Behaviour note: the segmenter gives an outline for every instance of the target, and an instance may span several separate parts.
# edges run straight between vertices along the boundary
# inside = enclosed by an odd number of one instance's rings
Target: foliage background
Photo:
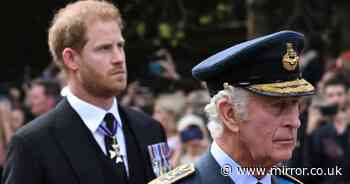
[[[141,76],[147,64],[147,59],[157,48],[164,47],[169,49],[173,55],[178,69],[181,74],[189,77],[192,66],[214,53],[222,49],[250,38],[284,29],[291,29],[303,32],[308,37],[307,49],[317,49],[325,56],[336,56],[340,53],[350,48],[350,38],[348,34],[350,30],[349,12],[350,2],[345,0],[306,0],[292,0],[288,1],[272,0],[146,0],[115,0],[113,1],[121,10],[126,26],[124,33],[127,41],[126,50],[130,79],[134,80]],[[71,1],[65,0],[50,0],[48,1],[7,1],[3,7],[8,11],[2,11],[3,44],[5,46],[0,69],[2,74],[1,81],[20,83],[29,78],[37,77],[51,61],[47,46],[47,29],[55,11]]]

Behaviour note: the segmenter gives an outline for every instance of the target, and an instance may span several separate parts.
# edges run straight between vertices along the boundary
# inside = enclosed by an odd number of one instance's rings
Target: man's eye
[[[104,45],[100,47],[99,50],[107,50],[111,49],[112,46],[110,45]]]
[[[287,105],[287,103],[283,102],[279,103],[278,102],[277,107],[278,107],[282,109],[286,107]]]
[[[119,43],[117,44],[118,48],[124,48],[125,44],[123,43]]]
[[[279,103],[275,103],[271,104],[271,107],[273,114],[278,115],[282,113],[286,107],[288,105],[284,102],[277,102]]]

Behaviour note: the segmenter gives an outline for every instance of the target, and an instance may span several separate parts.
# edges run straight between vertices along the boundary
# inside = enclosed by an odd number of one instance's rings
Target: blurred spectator
[[[14,87],[10,87],[9,92],[8,90],[9,100],[10,100],[12,105],[17,109],[22,107],[22,94],[20,90],[18,88]]]
[[[318,99],[314,98],[313,101],[314,99],[313,105],[310,106],[309,111],[309,117],[307,125],[307,134],[311,134],[314,130],[322,125],[327,119],[328,118],[336,113],[335,110],[340,109],[340,110],[344,110],[347,100],[347,87],[344,81],[340,78],[336,76],[323,83],[325,84],[324,85],[323,90],[321,93],[324,102],[322,102],[322,99]]]
[[[339,110],[336,115],[332,116],[331,121],[316,130],[315,131],[312,137],[311,144],[310,156],[311,166],[315,168],[323,168],[326,172],[328,167],[334,169],[337,167],[342,169],[342,174],[345,175],[348,173],[344,173],[345,161],[348,156],[345,155],[347,147],[349,146],[348,140],[349,134],[348,121],[349,112]],[[342,178],[343,177],[335,174],[330,176],[313,176],[313,183],[322,184],[320,183],[329,184],[338,184],[345,183]]]
[[[177,120],[182,116],[185,103],[185,97],[181,94],[161,94],[156,100],[154,106],[153,118],[160,122],[164,129],[166,134],[167,138],[168,145],[170,149],[170,162],[172,166],[176,165],[176,161],[174,157],[173,158],[175,151],[180,150],[180,142],[179,138],[177,134],[176,125]]]
[[[180,137],[182,147],[181,152],[182,153],[177,156],[178,162],[175,164],[185,164],[192,163],[198,160],[202,154],[206,151],[209,145],[208,136],[207,130],[203,121],[200,117],[192,114],[188,114],[179,120],[178,125],[178,130]]]
[[[204,120],[205,120],[204,122],[206,125],[207,118],[205,114],[204,108],[206,104],[207,104],[210,102],[210,98],[209,94],[207,90],[196,90],[191,92],[190,92],[187,97],[187,101],[186,112],[188,114],[193,114],[199,116]]]
[[[174,60],[172,55],[169,50],[164,48],[160,48],[154,52],[151,56],[146,59],[148,64],[148,71],[146,76],[140,80],[141,83],[146,85],[151,88],[155,95],[158,95],[164,93],[172,93],[178,91],[183,91],[187,93],[192,90],[197,89],[200,87],[197,81],[196,81],[191,77],[185,77],[180,74],[177,69],[176,64],[180,62]],[[190,71],[186,71],[186,73],[190,73]]]
[[[121,104],[144,112],[151,115],[153,110],[152,108],[153,106],[153,95],[149,88],[147,87],[141,86],[138,81],[135,81],[128,85],[126,94],[122,97]]]
[[[60,87],[58,83],[52,80],[45,80],[37,79],[32,82],[27,98],[29,105],[28,103],[31,113],[35,116],[39,116],[47,112],[55,107],[58,102],[61,98],[60,93]]]
[[[315,144],[321,145],[315,141],[315,134],[319,135],[319,132],[325,132],[325,130],[321,131],[320,129],[325,129],[329,130],[329,124],[333,123],[336,115],[339,111],[345,111],[347,105],[346,102],[346,95],[347,87],[341,75],[337,74],[334,70],[330,70],[323,74],[321,81],[318,84],[318,93],[311,98],[305,100],[300,108],[301,115],[300,116],[301,126],[298,131],[298,141],[293,154],[293,158],[288,162],[288,167],[299,168],[305,167],[310,169],[315,167],[315,158],[319,157],[321,153],[318,153],[315,149]],[[304,175],[302,176],[296,176],[304,182],[309,184],[318,183],[320,178]]]
[[[344,109],[346,104],[347,96],[347,86],[345,82],[345,81],[342,80],[342,78],[337,77],[335,78],[330,80],[325,83],[324,92],[325,100],[327,104],[334,104],[338,105],[340,109]]]
[[[318,82],[317,86],[317,90],[318,94],[316,95],[322,95],[322,94],[324,90],[324,86],[326,82],[334,78],[335,78],[336,74],[336,72],[331,70],[326,72],[325,72],[323,76],[322,76],[320,81]]]
[[[350,111],[346,103],[347,87],[344,81],[337,76],[335,76],[324,83],[324,87],[322,93],[324,100],[324,102],[317,105],[313,105],[309,110],[309,115],[308,128],[307,132],[310,136],[309,141],[309,150],[307,156],[311,167],[322,168],[325,170],[328,168],[334,168],[338,167],[344,170],[346,157],[348,159],[346,155],[346,150],[349,145],[349,129],[348,127]],[[341,176],[337,176],[313,176],[309,182],[314,183],[340,184],[345,182]]]
[[[13,106],[10,101],[6,98],[2,97],[0,104],[0,112],[1,132],[2,130],[5,145],[9,142],[11,138],[15,131],[23,125],[24,121],[24,115],[22,110],[17,108],[13,108]]]
[[[0,167],[1,175],[5,163],[6,153],[6,146],[11,135],[8,135],[8,133],[11,133],[10,129],[11,131],[10,121],[11,117],[9,116],[11,113],[10,101],[5,97],[1,97],[0,108],[0,127],[1,125],[0,134]]]
[[[150,57],[149,65],[149,69],[151,73],[151,74],[170,80],[179,80],[181,77],[178,73],[175,66],[172,55],[170,53],[167,49],[163,48],[162,48],[158,50],[157,50],[152,57]]]
[[[6,147],[10,140],[12,136],[16,131],[19,128],[23,125],[24,121],[24,114],[22,110],[14,106],[8,98],[4,96],[1,96],[0,99],[0,174],[2,173],[2,169],[4,165],[5,161]]]
[[[337,59],[337,67],[338,65],[341,71],[339,72],[344,75],[346,80],[347,84],[350,84],[350,50],[348,50],[346,51],[340,55]]]

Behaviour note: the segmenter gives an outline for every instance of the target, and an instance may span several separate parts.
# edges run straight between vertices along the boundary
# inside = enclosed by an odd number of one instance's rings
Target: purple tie
[[[105,136],[114,137],[116,135],[117,129],[117,124],[113,114],[111,113],[107,113],[104,118],[105,123],[103,123],[100,125],[101,129]]]
[[[127,179],[126,170],[123,162],[122,155],[118,155],[120,154],[120,149],[116,138],[117,126],[117,122],[112,113],[107,113],[104,118],[104,123],[101,124],[100,127],[105,137],[104,137],[107,154],[108,156],[111,160],[116,169],[117,174],[121,184],[126,183],[127,183]],[[118,162],[118,157],[122,157],[120,159]],[[117,148],[114,147],[118,146],[117,147]]]

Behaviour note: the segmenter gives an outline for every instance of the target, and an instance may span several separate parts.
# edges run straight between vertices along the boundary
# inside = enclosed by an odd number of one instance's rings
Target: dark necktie
[[[106,150],[108,157],[112,161],[114,166],[115,166],[118,177],[121,179],[121,183],[127,183],[127,179],[126,170],[123,162],[123,158],[120,152],[120,148],[117,141],[116,136],[117,128],[117,124],[113,114],[109,113],[107,113],[104,118],[104,120],[106,124],[101,124],[101,129],[105,136],[104,138],[106,146]]]
[[[256,184],[262,184],[262,183],[258,181]]]

